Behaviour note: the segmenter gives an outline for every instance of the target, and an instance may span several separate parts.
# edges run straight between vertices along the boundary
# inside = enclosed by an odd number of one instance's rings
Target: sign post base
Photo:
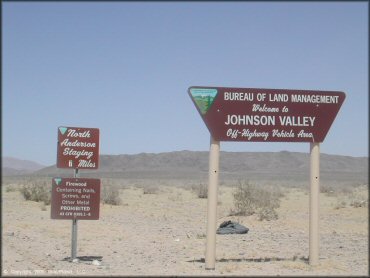
[[[72,222],[72,240],[71,255],[71,259],[73,260],[77,258],[77,219],[73,219]]]

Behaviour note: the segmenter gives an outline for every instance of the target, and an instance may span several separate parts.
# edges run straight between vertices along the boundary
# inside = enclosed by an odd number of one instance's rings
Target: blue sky
[[[197,86],[329,90],[346,92],[346,99],[321,148],[322,153],[356,156],[368,156],[368,2],[153,2],[30,2],[4,2],[2,6],[2,155],[35,161],[47,165],[56,164],[57,126],[95,127],[100,129],[100,154],[132,154],[144,152],[156,153],[182,150],[209,151],[209,133],[187,93],[188,86]],[[221,151],[287,151],[309,152],[309,143],[239,143],[221,142]]]

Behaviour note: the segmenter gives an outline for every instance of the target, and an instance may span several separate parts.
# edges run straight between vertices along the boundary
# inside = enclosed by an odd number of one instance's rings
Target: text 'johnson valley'
[[[224,125],[234,125],[257,126],[275,126],[277,118],[281,126],[296,126],[301,127],[314,126],[315,121],[316,117],[304,116],[279,116],[277,117],[273,115],[228,115]]]

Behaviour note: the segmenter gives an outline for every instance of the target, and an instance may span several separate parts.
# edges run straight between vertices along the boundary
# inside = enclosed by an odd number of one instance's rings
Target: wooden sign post
[[[309,265],[317,265],[319,258],[319,159],[320,154],[319,143],[323,142],[345,98],[345,93],[336,91],[322,91],[300,90],[243,88],[209,87],[194,86],[189,88],[188,93],[211,134],[211,139],[209,167],[206,255],[205,261],[206,269],[215,269],[217,204],[220,141],[265,142],[305,142],[310,143],[311,171],[310,180],[309,255]]]

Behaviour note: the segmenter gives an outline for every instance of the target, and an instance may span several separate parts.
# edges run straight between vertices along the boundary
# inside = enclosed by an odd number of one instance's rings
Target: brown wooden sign
[[[93,220],[99,220],[100,196],[100,179],[76,178],[53,178],[52,183],[51,208],[51,219],[70,219]]]
[[[58,127],[58,138],[57,161],[57,167],[60,168],[83,169],[97,169],[99,162],[99,129],[95,128],[66,127],[65,127]]]
[[[195,86],[189,88],[189,94],[211,134],[216,141],[243,141],[266,142],[323,142],[345,98],[345,93],[336,91],[322,91],[275,89],[234,88],[216,87],[203,87]]]

